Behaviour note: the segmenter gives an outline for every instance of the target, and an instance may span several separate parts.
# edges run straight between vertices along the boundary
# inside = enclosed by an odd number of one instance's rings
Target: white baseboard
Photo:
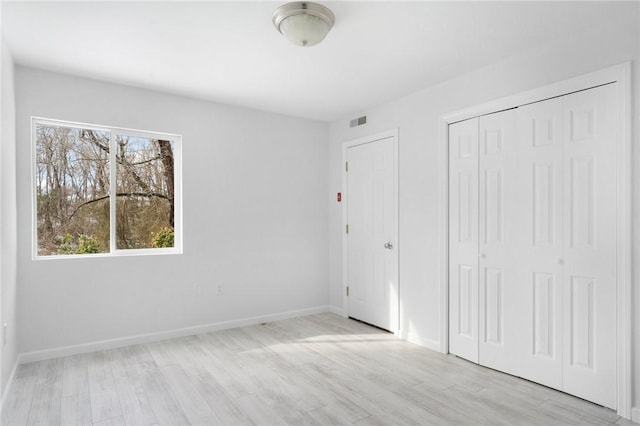
[[[140,344],[216,331],[253,325],[269,322],[329,312],[330,306],[321,306],[313,308],[303,309],[241,319],[225,321],[159,332],[93,342],[23,353],[19,355],[16,365],[26,363],[72,355],[111,349],[132,345]],[[11,385],[9,381],[7,388]]]
[[[330,305],[329,308],[329,312],[340,316],[344,316],[344,312],[342,308]]]
[[[18,367],[20,363],[20,356],[18,355],[17,357],[6,385],[2,392],[2,396],[0,400],[0,417],[2,413],[2,409],[5,405],[6,399],[9,393],[10,388],[14,380],[15,375]]]
[[[426,348],[434,351],[441,352],[440,342],[436,340],[426,339],[422,337],[415,333],[405,332],[401,330],[399,334],[399,337],[409,342]]]
[[[636,423],[640,423],[640,407],[632,407],[631,414],[631,420]]]

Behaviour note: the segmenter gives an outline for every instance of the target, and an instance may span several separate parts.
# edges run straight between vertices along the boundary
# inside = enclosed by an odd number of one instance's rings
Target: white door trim
[[[398,193],[399,188],[398,127],[390,130],[367,136],[343,142],[342,153],[342,250],[343,314],[346,318],[348,315],[348,298],[346,294],[348,282],[347,273],[348,260],[347,239],[346,231],[348,199],[349,195],[347,192],[347,172],[345,166],[347,159],[347,149],[355,146],[373,142],[391,137],[393,140],[394,162],[394,200],[395,222],[394,226],[396,237],[396,245],[395,254],[397,267],[398,305],[396,308],[396,312],[398,328],[390,331],[398,335],[400,327],[400,291],[401,293],[399,263],[400,242],[399,231],[399,210]]]
[[[632,311],[631,282],[632,266],[631,252],[632,238],[632,193],[631,88],[631,62],[618,65],[546,86],[500,99],[440,117],[438,134],[439,146],[439,215],[440,223],[439,250],[441,262],[440,267],[440,352],[448,353],[448,206],[448,128],[449,124],[475,117],[579,91],[614,82],[618,82],[618,127],[617,166],[618,171],[617,186],[617,322],[617,414],[631,420],[631,389],[632,379],[631,372],[632,348],[631,341]]]

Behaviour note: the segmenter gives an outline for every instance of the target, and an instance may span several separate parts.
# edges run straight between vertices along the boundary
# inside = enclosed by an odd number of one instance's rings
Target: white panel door
[[[513,166],[516,156],[517,131],[515,123],[517,110],[513,109],[479,117],[479,262],[478,293],[479,309],[479,364],[507,372],[513,372],[514,356],[516,349],[519,324],[508,320],[517,314],[519,296],[514,285],[515,268],[519,261],[518,254],[512,250],[514,237],[520,230],[513,226],[513,219],[520,214],[521,205],[513,201],[519,189],[512,178],[517,171]]]
[[[449,125],[449,307],[449,352],[474,362],[478,363],[478,118]]]
[[[616,290],[617,180],[617,91],[615,83],[454,124],[449,126],[449,330],[450,352],[486,366],[527,378],[611,408],[616,408]]]
[[[395,138],[390,137],[347,148],[348,171],[347,176],[347,275],[349,292],[348,299],[348,316],[394,332],[398,331],[398,279],[395,195]]]
[[[563,320],[564,348],[563,389],[570,393],[608,407],[615,408],[616,402],[616,179],[617,116],[615,83],[563,97],[564,107],[564,231]]]
[[[513,175],[514,182],[521,189],[515,195],[519,210],[511,219],[520,231],[516,233],[512,251],[520,257],[514,283],[520,296],[516,302],[518,307],[511,321],[519,324],[517,365],[514,374],[562,390],[563,345],[562,341],[563,239],[562,213],[563,209],[563,98],[556,98],[517,108],[518,137],[517,150],[518,154],[514,165],[518,171]]]

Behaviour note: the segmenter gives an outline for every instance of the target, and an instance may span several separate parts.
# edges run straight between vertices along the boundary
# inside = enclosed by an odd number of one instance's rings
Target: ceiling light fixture
[[[334,14],[326,7],[316,3],[308,2],[291,2],[278,7],[273,13],[272,19],[273,23],[280,33],[293,43],[300,46],[312,46],[322,41],[326,36],[334,24],[335,20]]]

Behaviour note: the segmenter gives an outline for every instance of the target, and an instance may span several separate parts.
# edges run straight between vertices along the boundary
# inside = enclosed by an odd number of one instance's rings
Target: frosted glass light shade
[[[312,15],[301,14],[291,16],[284,19],[280,25],[280,31],[288,40],[297,45],[306,46],[312,46],[318,43],[324,39],[330,30],[328,23]]]
[[[280,33],[293,43],[300,46],[312,46],[322,41],[326,36],[334,23],[334,14],[327,8],[318,4],[309,2],[293,2],[281,6],[273,12],[273,22]]]

